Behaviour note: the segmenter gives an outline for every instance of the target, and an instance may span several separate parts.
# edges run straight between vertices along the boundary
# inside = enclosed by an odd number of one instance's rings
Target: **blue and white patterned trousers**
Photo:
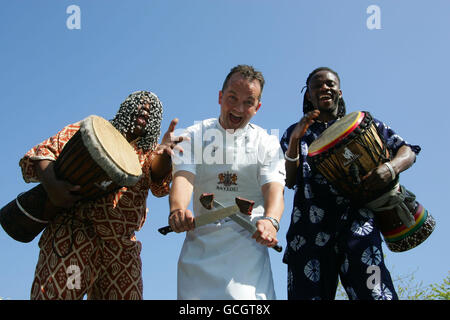
[[[322,299],[331,300],[335,298],[339,278],[350,300],[398,300],[390,274],[384,263],[381,235],[374,223],[373,215],[369,210],[361,209],[350,218],[346,216],[342,217],[335,230],[331,232],[325,228],[317,228],[321,223],[302,228],[303,232],[288,243],[290,247],[287,261],[288,267],[288,299],[313,300]],[[311,213],[307,220],[316,219]]]

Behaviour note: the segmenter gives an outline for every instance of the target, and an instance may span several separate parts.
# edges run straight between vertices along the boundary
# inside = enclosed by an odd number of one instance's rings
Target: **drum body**
[[[309,146],[308,159],[317,170],[333,185],[338,189],[340,193],[357,204],[363,204],[376,198],[385,192],[385,190],[375,190],[368,188],[364,188],[362,179],[368,172],[377,167],[384,162],[389,161],[390,155],[389,151],[380,137],[377,131],[370,113],[366,112],[352,112],[341,119],[337,121],[326,130]]]
[[[408,227],[400,220],[395,209],[387,210],[375,213],[377,224],[385,240],[387,247],[394,252],[401,252],[409,250],[417,246],[427,239],[433,231],[435,227],[435,221],[431,214],[417,201],[409,202],[405,202],[414,218],[414,223],[412,226]]]
[[[54,164],[55,175],[58,179],[67,181],[74,185],[80,185],[80,190],[76,193],[81,196],[83,202],[99,198],[124,186],[132,186],[137,183],[142,174],[140,163],[136,153],[126,139],[106,120],[97,116],[90,116],[81,122],[80,129],[66,144]],[[40,184],[32,189],[20,195],[0,210],[0,223],[6,232],[17,241],[28,242],[32,241],[58,213],[65,209],[56,207],[51,203],[43,186]]]
[[[366,112],[353,112],[337,121],[320,135],[309,147],[308,154],[308,160],[340,193],[356,204],[374,209],[369,206],[398,188],[401,192],[403,187],[398,185],[398,178],[385,188],[380,190],[375,190],[369,186],[364,185],[362,179],[369,171],[390,160],[391,155],[377,131],[370,113]],[[414,248],[428,238],[435,226],[435,221],[431,215],[420,203],[415,200],[415,196],[411,193],[413,197],[405,198],[399,206],[406,207],[415,222],[408,226],[400,219],[397,207],[389,209],[374,210],[375,219],[389,249],[394,252],[401,252]],[[383,208],[385,204],[378,204],[378,208]]]
[[[56,215],[61,209],[54,206],[48,199],[46,191],[41,184],[40,184],[28,191],[20,194],[17,198],[13,200],[0,210],[0,222],[4,230],[15,240],[26,243],[32,241],[45,227],[50,219]]]

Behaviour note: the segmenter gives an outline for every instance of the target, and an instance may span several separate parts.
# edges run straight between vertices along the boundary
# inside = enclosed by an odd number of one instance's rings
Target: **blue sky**
[[[401,183],[415,193],[418,199],[437,220],[436,230],[425,243],[405,253],[392,253],[384,246],[387,264],[394,277],[415,272],[415,279],[427,284],[441,281],[450,271],[450,257],[448,250],[450,219],[445,201],[449,195],[448,182],[450,178],[447,162],[450,155],[446,121],[450,115],[448,98],[450,3],[446,0],[391,1],[383,0],[360,1],[244,0],[146,0],[112,1],[64,0],[18,1],[6,0],[0,6],[0,105],[1,109],[0,132],[3,138],[0,177],[0,206],[5,205],[20,193],[33,187],[22,180],[18,161],[31,147],[52,135],[66,125],[94,114],[111,119],[128,93],[138,90],[151,90],[159,96],[164,106],[163,133],[174,116],[180,118],[179,128],[186,128],[196,121],[218,116],[218,92],[228,71],[237,64],[250,64],[262,71],[266,79],[261,108],[252,121],[269,130],[279,130],[281,136],[285,129],[301,117],[302,88],[309,72],[319,66],[328,66],[338,71],[348,112],[367,109],[377,118],[384,121],[409,142],[421,145],[422,151],[413,167],[401,175]],[[161,236],[156,229],[167,224],[168,200],[148,197],[149,214],[145,226],[137,235],[143,246],[144,299],[176,299],[176,265],[184,234]],[[27,244],[17,243],[0,230],[0,298],[28,299],[38,254],[37,239]],[[278,299],[286,299],[286,266],[282,263],[280,254],[271,251],[272,265]],[[286,207],[279,234],[281,245],[286,246],[285,236],[289,223],[293,192],[286,189]],[[81,29],[68,30],[66,8],[75,4],[81,9]],[[380,7],[381,29],[368,30],[366,22],[370,15],[366,11],[371,4]]]

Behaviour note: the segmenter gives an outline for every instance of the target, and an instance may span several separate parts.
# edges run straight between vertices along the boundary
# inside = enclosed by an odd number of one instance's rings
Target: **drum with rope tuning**
[[[66,144],[54,164],[53,168],[58,179],[67,181],[74,185],[79,185],[80,189],[76,194],[82,197],[82,202],[93,200],[115,191],[125,186],[133,186],[139,181],[142,171],[138,156],[133,148],[119,131],[108,121],[98,116],[92,115],[81,121],[80,128]],[[0,210],[0,223],[5,231],[15,240],[23,242],[31,242],[57,214],[65,209],[54,206],[49,199],[43,186],[40,184],[30,190],[19,195]]]
[[[391,153],[382,138],[378,133],[372,117],[369,112],[356,111],[351,113],[336,121],[319,136],[308,148],[308,161],[321,174],[344,196],[355,204],[371,209],[374,213],[376,222],[390,250],[396,252],[406,251],[415,247],[427,239],[434,229],[435,221],[431,215],[420,203],[415,200],[415,195],[399,184],[398,176],[385,188],[377,189],[365,184],[363,177],[372,170],[390,160]]]
[[[368,202],[383,194],[387,190],[374,190],[368,187],[364,186],[362,179],[368,172],[390,159],[390,153],[384,142],[377,132],[372,116],[367,112],[352,112],[335,122],[320,135],[308,148],[308,161],[334,186],[338,189],[341,194],[356,203],[363,204]],[[391,188],[396,184],[393,183]]]

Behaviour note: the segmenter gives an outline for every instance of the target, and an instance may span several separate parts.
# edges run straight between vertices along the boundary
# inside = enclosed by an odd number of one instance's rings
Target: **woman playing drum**
[[[304,116],[301,120],[288,128],[281,139],[281,145],[285,153],[287,175],[286,186],[296,189],[290,227],[287,234],[287,248],[283,260],[288,266],[288,299],[334,299],[339,276],[350,299],[398,299],[389,272],[384,263],[380,234],[374,221],[374,213],[343,196],[317,169],[308,159],[308,150],[311,144],[334,122],[345,115],[345,105],[340,88],[340,80],[336,72],[328,68],[318,68],[311,73],[307,79],[303,105]],[[409,168],[415,161],[416,154],[420,153],[420,147],[409,145],[391,129],[383,123],[374,119],[376,129],[386,142],[388,148],[394,155],[387,165],[381,164],[363,176],[361,186],[373,189],[381,189],[391,183],[399,173]],[[350,160],[354,156],[350,150],[346,150],[345,156]]]
[[[131,94],[121,105],[119,111],[110,123],[128,140],[137,156],[142,170],[142,176],[133,186],[123,187],[99,198],[88,202],[79,202],[81,196],[76,194],[80,187],[58,179],[52,169],[63,148],[80,129],[80,123],[68,125],[57,134],[31,149],[19,162],[26,182],[41,182],[53,204],[58,207],[66,207],[46,227],[39,241],[40,252],[31,292],[31,299],[82,299],[86,293],[88,299],[143,299],[143,293],[140,252],[141,244],[135,237],[135,232],[141,228],[146,218],[146,202],[149,188],[155,196],[160,197],[168,193],[171,180],[171,163],[170,156],[175,145],[173,133],[177,120],[173,120],[160,145],[158,145],[162,115],[162,105],[155,94],[145,91],[140,91]]]

